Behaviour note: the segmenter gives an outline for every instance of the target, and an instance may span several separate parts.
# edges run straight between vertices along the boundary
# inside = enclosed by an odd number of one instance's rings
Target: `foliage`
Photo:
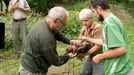
[[[37,12],[41,13],[46,15],[50,8],[51,8],[56,5],[60,3],[73,2],[77,2],[81,1],[84,2],[84,0],[27,0],[31,8]]]
[[[55,4],[50,1],[52,0],[27,0],[31,8],[37,12],[45,14],[47,14],[49,8],[53,7],[54,5]]]
[[[134,8],[133,10],[134,6],[134,0],[107,0],[111,3],[114,4],[118,4],[125,8],[126,9],[127,9],[130,14],[134,17]]]
[[[76,5],[72,4],[74,5],[71,5],[67,6],[69,5],[63,5],[63,7],[65,7],[69,12],[69,17],[67,22],[65,28],[64,27],[61,31],[65,33],[66,34],[68,34],[66,35],[72,38],[74,38],[78,36],[83,25],[79,18],[79,11],[84,8],[88,8],[87,7],[88,2],[87,1],[81,4],[81,3],[74,4]]]
[[[78,36],[79,33],[82,26],[81,22],[80,22],[78,14],[80,13],[75,11],[70,11],[69,20],[68,19],[66,27],[62,29],[62,33],[63,32],[69,36],[75,36],[73,35]]]
[[[73,4],[74,3],[70,4],[72,3],[65,5],[60,5],[66,8],[67,10],[71,11],[75,11],[79,12],[80,10],[84,8],[88,8],[89,5],[87,4],[89,4],[87,0],[84,2],[83,3],[79,2],[76,4],[77,3]]]

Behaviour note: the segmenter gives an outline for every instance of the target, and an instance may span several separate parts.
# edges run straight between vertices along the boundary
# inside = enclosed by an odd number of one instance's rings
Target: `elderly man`
[[[29,33],[26,40],[25,47],[24,55],[22,55],[21,59],[21,63],[19,71],[20,73],[20,75],[46,75],[49,67],[52,65],[59,66],[64,64],[70,59],[68,58],[72,58],[76,56],[76,54],[70,53],[66,53],[66,54],[62,56],[58,56],[56,49],[56,40],[62,41],[64,43],[68,44],[73,43],[58,31],[58,29],[62,28],[64,26],[68,16],[68,14],[67,10],[62,7],[53,7],[49,12],[46,21],[40,22],[35,25]]]
[[[24,45],[24,43],[26,36],[27,32],[26,21],[26,14],[31,11],[31,10],[26,0],[11,0],[9,4],[8,11],[12,13],[12,15],[13,23],[12,21],[13,27],[12,26],[13,31],[12,29],[13,37],[14,51],[15,53],[20,55],[21,51],[21,45]]]
[[[84,26],[82,28],[80,32],[80,37],[83,36],[91,38],[97,39],[101,38],[102,34],[102,26],[96,22],[94,21],[93,20],[93,12],[89,9],[82,9],[80,12],[79,17]],[[95,64],[92,60],[92,59],[96,54],[101,53],[102,53],[101,48],[101,46],[96,44],[87,42],[85,41],[79,40],[79,43],[85,44],[88,43],[91,45],[91,50],[90,48],[86,54],[83,55],[88,55],[90,56],[87,58],[86,58],[85,62],[81,71],[81,75],[104,75],[103,66],[103,62],[102,62],[99,64]],[[82,56],[84,56],[82,55],[78,55],[80,56],[78,57]]]
[[[132,67],[132,64],[130,58],[131,50],[128,44],[128,41],[125,31],[121,22],[110,10],[110,7],[108,2],[106,1],[108,0],[91,0],[91,7],[94,12],[101,22],[102,20],[103,22],[103,26],[104,30],[103,37],[102,39],[94,39],[87,37],[81,37],[81,39],[92,42],[98,44],[102,44],[103,48],[103,53],[101,54],[97,54],[97,55],[93,57],[93,61],[98,64],[103,60],[105,60],[105,67],[104,72],[105,70],[105,75],[127,75]],[[132,75],[134,74],[130,74],[128,75]]]

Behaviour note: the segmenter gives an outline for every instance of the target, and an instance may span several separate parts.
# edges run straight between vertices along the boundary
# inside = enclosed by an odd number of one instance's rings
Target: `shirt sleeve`
[[[120,28],[115,25],[107,25],[106,30],[105,30],[107,34],[106,35],[106,39],[108,47],[109,48],[117,47],[124,46],[125,46],[125,40],[123,38],[123,34],[122,34],[120,29],[118,29]]]
[[[47,48],[49,49],[46,49],[44,53],[45,53],[44,56],[45,54],[45,58],[48,63],[52,65],[59,66],[65,64],[69,59],[69,58],[66,54],[62,56],[58,56],[56,49],[55,49],[51,47]]]
[[[27,1],[24,1],[24,7],[29,8],[30,8],[30,7]]]
[[[64,34],[59,31],[55,31],[54,34],[54,35],[56,39],[57,40],[62,42],[66,44],[70,44],[70,39],[65,36]]]
[[[5,1],[2,1],[2,5],[3,5],[2,9],[4,10],[8,8],[6,6],[4,2]]]

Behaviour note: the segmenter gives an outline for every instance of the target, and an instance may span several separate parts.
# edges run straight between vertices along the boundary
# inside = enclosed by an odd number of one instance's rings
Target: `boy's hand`
[[[92,58],[93,62],[97,64],[99,64],[102,59],[101,56],[101,54],[98,54]]]

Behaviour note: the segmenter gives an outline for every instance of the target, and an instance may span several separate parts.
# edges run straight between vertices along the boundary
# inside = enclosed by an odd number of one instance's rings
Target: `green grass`
[[[7,60],[3,62],[0,63],[0,75],[17,75],[19,68],[19,60],[17,59],[10,59],[12,60]]]

